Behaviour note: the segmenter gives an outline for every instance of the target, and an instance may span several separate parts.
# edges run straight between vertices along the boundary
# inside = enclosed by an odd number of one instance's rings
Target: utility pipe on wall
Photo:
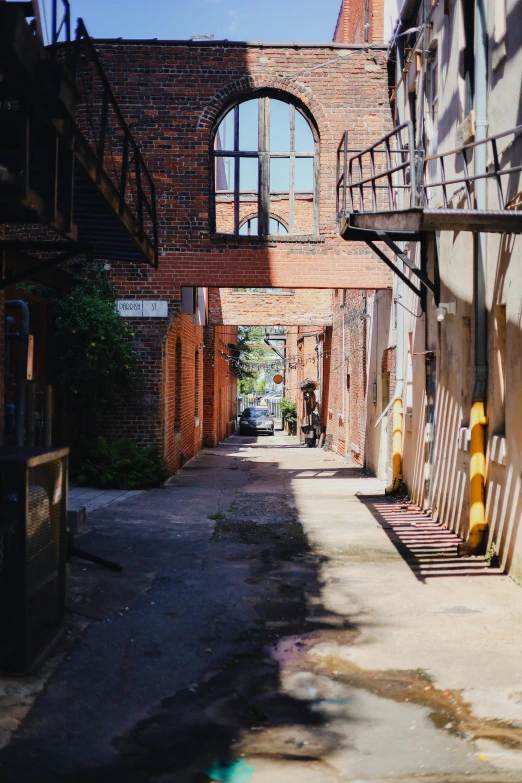
[[[487,527],[485,511],[485,495],[486,409],[488,369],[487,356],[487,315],[486,292],[487,250],[487,234],[476,232],[474,236],[474,299],[475,321],[475,363],[470,422],[471,437],[470,450],[470,511],[468,540],[459,547],[459,555],[481,554],[484,550],[487,542]],[[488,52],[487,29],[487,0],[477,0],[475,8],[475,142],[486,139],[488,122],[487,113],[487,90],[488,86],[487,67]],[[475,208],[484,211],[487,207],[486,178],[475,180]],[[480,144],[475,147],[475,177],[487,172],[486,145]]]
[[[395,387],[392,414],[392,481],[385,489],[385,494],[391,494],[399,490],[403,482],[402,459],[403,437],[403,411],[404,365],[404,312],[402,307],[397,304],[402,296],[403,290],[403,282],[397,277],[396,300],[395,306],[396,318],[396,383]],[[399,258],[398,263],[402,264]]]
[[[17,368],[15,406],[15,418],[16,446],[20,447],[24,446],[25,440],[26,389],[27,369],[29,337],[29,310],[27,304],[22,300],[6,300],[4,304],[4,309],[17,309],[20,313],[20,324],[18,336],[19,340],[19,346]],[[12,337],[16,336],[12,333]]]
[[[396,378],[392,414],[392,481],[385,489],[385,495],[393,494],[399,490],[403,482],[403,462],[402,458],[403,440],[403,400],[404,378],[404,309],[397,304],[402,299],[404,287],[402,279],[396,276],[396,295],[395,310],[396,332],[396,353],[395,357],[396,371]],[[404,98],[404,88],[403,84],[398,92],[398,105],[402,107]],[[404,266],[402,260],[396,256],[396,262],[399,269],[403,273]],[[402,66],[404,51],[401,45],[399,55],[399,67]],[[403,191],[402,188],[399,192],[399,207],[403,208]]]

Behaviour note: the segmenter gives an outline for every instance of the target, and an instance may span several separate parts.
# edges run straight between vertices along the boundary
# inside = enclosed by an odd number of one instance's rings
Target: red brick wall
[[[298,326],[297,343],[297,388],[298,432],[302,424],[309,422],[305,420],[304,402],[303,396],[299,388],[299,383],[308,380],[318,381],[318,351],[316,351],[317,337],[321,343],[325,340],[326,329],[320,325]],[[325,399],[319,400],[320,391],[319,387],[316,396],[317,401],[321,402],[321,411],[324,418],[325,403]]]
[[[145,397],[138,405],[128,406],[110,422],[115,433],[162,445],[171,471],[195,453],[203,441],[205,405],[200,399],[200,425],[194,425],[195,349],[202,364],[203,331],[187,316],[179,316],[179,285],[226,287],[247,286],[330,289],[336,286],[386,287],[391,279],[388,269],[361,244],[343,242],[338,235],[335,200],[336,152],[343,130],[349,129],[351,146],[363,147],[390,128],[385,50],[341,52],[335,45],[283,47],[233,43],[97,41],[96,45],[123,114],[127,118],[156,184],[160,248],[159,269],[113,262],[113,279],[121,297],[168,299],[171,322],[138,320],[132,322],[145,367]],[[284,91],[314,118],[320,140],[320,237],[312,242],[305,238],[267,242],[255,237],[219,237],[209,234],[209,142],[211,130],[221,113],[233,100],[258,88]],[[220,370],[214,378],[214,401],[220,412],[206,436],[209,443],[221,438],[234,394]],[[179,435],[175,436],[176,396],[176,338],[182,339],[181,401],[182,414]],[[200,394],[211,373],[200,364]],[[303,313],[310,313],[309,304],[303,301]]]
[[[349,129],[351,146],[363,148],[391,127],[385,50],[355,50],[340,58],[336,45],[283,47],[234,43],[97,41],[96,45],[124,115],[128,118],[157,186],[160,249],[160,271],[115,265],[115,279],[126,292],[129,285],[143,294],[172,298],[173,289],[180,284],[219,287],[256,286],[332,288],[339,285],[384,287],[390,283],[390,271],[360,243],[347,243],[338,237],[335,200],[336,152],[344,129]],[[300,240],[269,242],[254,237],[220,238],[208,234],[209,195],[208,190],[209,137],[215,121],[230,102],[260,87],[283,91],[302,105],[315,120],[320,138],[320,240],[313,242]]]
[[[130,438],[136,439],[141,445],[156,445],[163,449],[164,443],[164,413],[163,406],[164,384],[164,343],[168,328],[168,319],[134,319],[127,319],[135,337],[135,346],[140,356],[143,373],[143,396],[135,402],[122,402],[105,422],[105,432],[109,437]]]
[[[325,372],[329,380],[328,388],[329,392],[328,397],[325,401],[326,434],[334,436],[331,442],[331,449],[343,456],[347,456],[349,445],[349,408],[348,391],[346,387],[346,363],[343,359],[342,320],[345,314],[343,305],[344,299],[343,290],[335,289],[333,293],[333,324],[330,345],[330,352],[325,361]],[[346,343],[347,339],[345,330],[345,347],[343,351],[347,352]],[[343,385],[344,387],[344,416],[343,413]]]
[[[342,0],[338,18],[334,34],[333,41],[339,43],[364,43],[365,6],[368,2],[368,16],[369,28],[368,43],[375,43],[383,40],[384,28],[384,0]]]
[[[364,464],[365,458],[366,408],[367,404],[367,321],[361,317],[365,311],[365,292],[357,290],[339,290],[333,295],[333,321],[330,354],[327,358],[325,370],[329,378],[327,402],[325,406],[327,417],[327,426],[326,433],[333,436],[331,446],[334,451],[360,464]],[[343,345],[343,319],[344,321],[344,348]]]
[[[163,382],[162,386],[164,443],[164,454],[169,469],[172,473],[198,452],[202,445],[203,435],[203,327],[194,325],[192,315],[178,315],[174,320],[165,340],[163,354]],[[196,390],[196,377],[199,382]]]
[[[170,303],[171,319],[129,319],[142,361],[144,384],[144,397],[136,402],[123,404],[106,423],[106,434],[115,437],[132,437],[142,444],[153,444],[159,447],[169,470],[174,472],[201,449],[206,432],[214,434],[205,440],[213,445],[230,433],[230,422],[233,417],[237,391],[236,378],[227,372],[228,366],[218,351],[227,351],[228,342],[237,342],[237,327],[202,327],[194,324],[192,315],[179,314],[179,291],[178,297]],[[216,369],[214,376],[214,407],[209,405],[209,396],[204,394],[209,382],[209,368],[215,365]]]
[[[238,293],[229,288],[211,288],[209,292],[209,320],[211,324],[264,325],[297,325],[314,324],[327,325],[332,323],[332,291],[327,289],[294,289],[293,294],[290,288],[283,294]]]
[[[237,380],[230,370],[229,363],[223,354],[230,354],[229,343],[237,344],[237,327],[231,326],[217,326],[215,327],[206,327],[204,331],[204,374],[203,413],[203,445],[210,447],[214,447],[222,440],[233,433],[236,427],[237,405]]]

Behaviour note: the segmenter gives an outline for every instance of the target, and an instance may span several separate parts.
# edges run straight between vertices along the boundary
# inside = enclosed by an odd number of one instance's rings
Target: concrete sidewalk
[[[109,490],[98,488],[81,487],[73,484],[69,485],[69,510],[74,511],[78,510],[84,507],[86,512],[91,512],[112,504],[118,502],[129,499],[138,495],[143,494],[144,490]]]
[[[331,454],[299,446],[294,438],[278,434],[272,438],[233,437],[216,449],[203,451],[183,469],[166,489],[149,492],[93,512],[82,546],[125,565],[120,575],[82,563],[74,566],[69,622],[74,631],[80,618],[86,633],[60,664],[30,714],[0,757],[1,783],[40,782],[200,783],[211,779],[239,783],[328,783],[336,781],[455,783],[507,783],[522,780],[522,590],[481,560],[457,560],[457,539],[410,506],[357,495],[381,493],[384,485]]]

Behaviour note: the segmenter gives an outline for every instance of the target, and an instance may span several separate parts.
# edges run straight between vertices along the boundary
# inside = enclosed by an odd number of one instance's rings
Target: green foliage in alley
[[[240,326],[238,329],[238,347],[241,353],[241,361],[262,362],[274,361],[274,353],[264,342],[264,331],[263,327],[257,326]],[[266,385],[265,380],[260,378],[260,374],[258,369],[253,367],[243,366],[242,371],[242,378],[238,383],[238,389],[243,394],[249,394],[253,389],[261,393],[265,391]]]
[[[87,455],[82,462],[77,479],[80,484],[108,489],[112,488],[126,490],[146,489],[163,485],[169,474],[165,471],[157,449],[151,446],[139,447],[132,439],[120,439],[108,440],[101,435],[92,447],[88,448]]]
[[[57,348],[59,363],[60,382],[74,395],[76,406],[83,409],[85,415],[104,412],[119,399],[139,396],[141,389],[141,375],[139,367],[139,355],[134,345],[133,334],[126,323],[115,310],[116,290],[109,280],[105,271],[98,268],[76,278],[76,284],[72,290],[55,301]]]
[[[297,422],[297,402],[286,398],[281,399],[281,412],[282,418],[290,424]]]
[[[70,445],[73,472],[86,457],[91,445],[110,423],[111,414],[123,402],[139,398],[143,392],[139,356],[131,329],[115,310],[116,292],[105,271],[98,265],[88,267],[82,275],[76,276],[74,288],[55,299],[55,320],[57,380],[57,402],[63,409],[67,429],[63,437]]]

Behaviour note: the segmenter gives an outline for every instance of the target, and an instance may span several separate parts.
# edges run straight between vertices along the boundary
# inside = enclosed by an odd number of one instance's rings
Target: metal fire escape
[[[522,166],[518,165],[522,143],[522,126],[450,151],[427,157],[415,148],[412,122],[405,122],[362,151],[348,148],[348,131],[344,134],[338,149],[337,166],[337,211],[341,236],[348,241],[363,241],[385,262],[400,279],[424,301],[427,288],[433,292],[437,303],[439,290],[437,246],[434,242],[434,280],[429,279],[427,264],[427,242],[439,230],[508,233],[522,233],[522,194],[509,191],[516,179],[510,175],[522,173]],[[477,209],[475,203],[475,184],[480,178],[495,182],[494,194],[489,197],[496,199],[495,209]],[[476,175],[473,168],[474,152],[482,144],[488,156],[487,173]],[[396,242],[421,242],[420,267],[416,265]],[[386,247],[401,260],[410,274],[417,278],[418,285],[398,268],[393,259],[386,254]]]
[[[63,0],[63,19],[58,18],[57,3],[53,0],[52,45],[44,46],[37,2],[0,2],[0,224],[10,224],[6,236],[0,239],[0,250],[9,250],[10,273],[0,284],[2,288],[80,254],[101,258],[157,265],[158,249],[155,192],[154,183],[115,98],[83,21],[79,19],[75,39],[71,40],[69,2]]]

